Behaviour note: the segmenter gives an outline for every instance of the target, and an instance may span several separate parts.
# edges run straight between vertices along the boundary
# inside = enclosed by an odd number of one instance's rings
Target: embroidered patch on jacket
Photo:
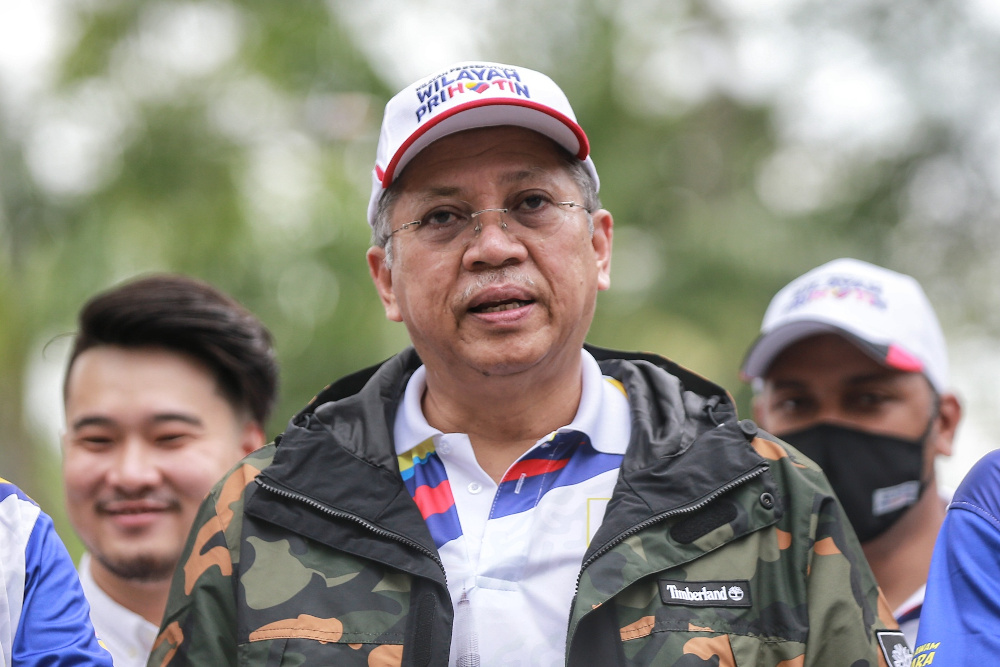
[[[898,631],[876,631],[878,641],[887,664],[891,667],[911,667],[912,652],[902,632]]]
[[[749,584],[748,580],[714,581],[682,581],[662,579],[658,581],[662,602],[666,604],[705,607],[752,607]]]

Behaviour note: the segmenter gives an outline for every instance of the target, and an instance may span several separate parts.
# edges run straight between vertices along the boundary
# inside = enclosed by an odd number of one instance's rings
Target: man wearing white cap
[[[804,274],[777,293],[765,313],[760,336],[750,349],[743,364],[743,375],[755,383],[754,414],[758,423],[807,455],[824,470],[843,505],[882,590],[909,642],[914,643],[934,541],[944,517],[946,504],[938,492],[933,462],[938,455],[949,455],[962,410],[956,396],[948,390],[946,346],[937,318],[921,287],[913,278],[855,259],[837,259]]]
[[[377,154],[368,219],[374,234],[368,265],[388,318],[405,324],[414,348],[331,385],[291,422],[280,441],[250,456],[211,493],[194,525],[150,665],[667,665],[698,664],[874,666],[909,650],[880,614],[878,587],[819,470],[796,467],[781,444],[758,436],[755,424],[739,421],[726,391],[662,358],[583,347],[599,291],[608,289],[613,221],[597,199],[598,180],[585,135],[563,93],[547,76],[524,68],[492,63],[461,63],[403,89],[387,105]]]

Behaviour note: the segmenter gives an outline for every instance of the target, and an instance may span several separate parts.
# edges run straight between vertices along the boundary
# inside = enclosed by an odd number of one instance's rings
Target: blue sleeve
[[[1000,523],[997,500],[1000,485],[1000,457],[993,457],[973,470],[960,487],[950,507],[935,546],[912,665],[916,667],[926,665],[937,667],[957,665],[989,664],[1000,655]]]
[[[12,667],[113,667],[110,653],[99,644],[89,617],[89,608],[70,556],[55,531],[50,517],[42,511],[33,527],[25,552],[25,586],[22,613],[12,647]]]

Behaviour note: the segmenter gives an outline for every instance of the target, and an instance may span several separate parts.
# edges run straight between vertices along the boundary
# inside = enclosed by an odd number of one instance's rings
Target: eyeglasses
[[[455,205],[436,207],[419,219],[405,223],[390,233],[390,237],[405,230],[413,230],[413,236],[423,245],[433,250],[444,251],[467,245],[483,230],[482,213],[498,212],[500,228],[524,241],[543,239],[552,236],[560,227],[568,212],[576,207],[587,210],[584,205],[571,201],[553,201],[544,195],[530,194],[507,208],[489,208],[467,213]]]

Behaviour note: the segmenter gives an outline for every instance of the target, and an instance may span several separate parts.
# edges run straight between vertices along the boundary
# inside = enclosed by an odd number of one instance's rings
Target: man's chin
[[[102,566],[119,579],[141,583],[160,582],[171,578],[178,562],[176,558],[170,559],[147,554],[125,557],[113,557],[106,554],[94,554],[94,558],[100,562]]]
[[[543,373],[552,372],[552,363],[561,361],[561,355],[555,355],[549,354],[549,348],[524,344],[509,346],[505,349],[490,349],[470,360],[470,364],[484,376],[491,377],[513,377],[525,373],[539,371]],[[573,359],[578,361],[579,355],[579,350]]]

